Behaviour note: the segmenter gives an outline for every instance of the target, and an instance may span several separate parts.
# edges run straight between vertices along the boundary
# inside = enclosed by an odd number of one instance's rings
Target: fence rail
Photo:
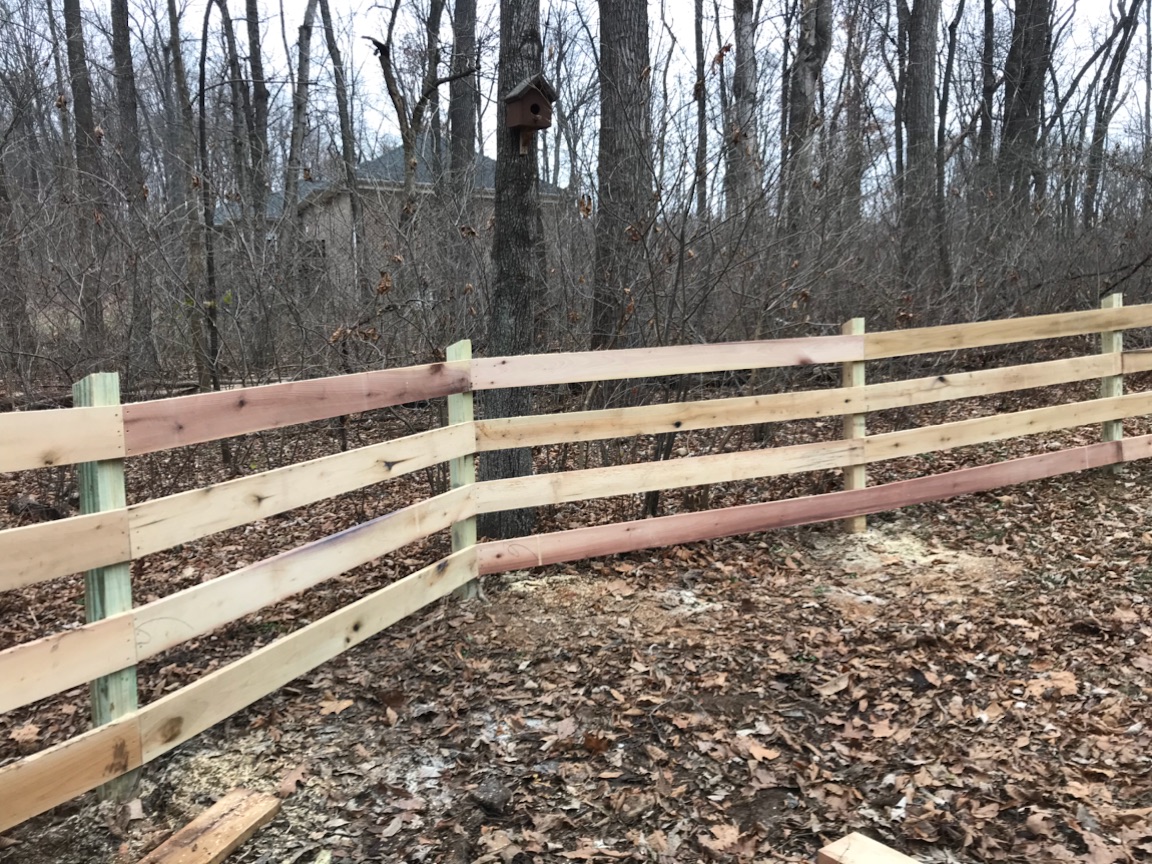
[[[1124,375],[1152,370],[1152,351],[1122,351],[1121,331],[1152,326],[1152,305],[1128,306],[1111,297],[1100,310],[890,332],[864,333],[863,322],[851,322],[847,335],[755,342],[472,360],[466,342],[453,347],[444,363],[114,406],[0,415],[0,470],[11,471],[110,460],[416,401],[449,397],[451,425],[181,493],[53,522],[0,531],[0,590],[21,589],[62,576],[119,564],[418,470],[450,463],[452,490],[156,600],[0,651],[0,711],[12,711],[79,685],[129,670],[146,659],[434,534],[452,529],[454,553],[144,707],[123,706],[124,713],[76,737],[0,768],[0,831],[137,768],[307,671],[483,574],[841,518],[858,527],[867,514],[1062,474],[1152,457],[1152,435],[1123,439],[1121,421],[1152,412],[1152,393],[1123,393]],[[835,365],[845,387],[512,418],[473,420],[469,393],[476,390],[811,365]],[[476,543],[473,517],[500,510],[832,469],[844,471],[845,491]],[[502,448],[551,445],[805,419],[846,418],[840,439],[476,482],[471,458]],[[868,360],[1089,334],[1101,336],[1099,354],[896,381],[864,383]],[[875,462],[1099,424],[1103,442],[867,487],[864,467]],[[1099,380],[1101,397],[869,435],[864,419],[871,412]]]

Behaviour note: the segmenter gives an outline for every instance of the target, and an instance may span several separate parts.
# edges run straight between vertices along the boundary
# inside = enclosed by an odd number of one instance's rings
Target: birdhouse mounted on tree
[[[527,154],[532,137],[537,130],[550,128],[552,124],[553,103],[557,100],[557,92],[542,74],[538,74],[520,83],[505,96],[506,126],[510,129],[518,131],[520,144],[520,154]]]

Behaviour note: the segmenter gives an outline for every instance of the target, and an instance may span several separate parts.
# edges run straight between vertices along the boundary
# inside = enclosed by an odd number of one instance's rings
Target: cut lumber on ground
[[[916,864],[915,860],[884,845],[860,833],[852,833],[829,845],[820,850],[817,857],[817,864]]]
[[[281,800],[273,795],[237,787],[141,860],[139,864],[218,864],[259,829],[274,818],[280,808]]]

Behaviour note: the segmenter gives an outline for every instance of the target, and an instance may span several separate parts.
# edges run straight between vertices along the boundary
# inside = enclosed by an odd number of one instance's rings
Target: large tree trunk
[[[113,68],[115,79],[119,135],[116,150],[120,157],[121,192],[127,204],[127,225],[124,234],[130,247],[126,250],[125,277],[131,289],[131,316],[125,366],[128,386],[134,386],[137,375],[154,375],[160,365],[153,335],[153,313],[151,283],[141,272],[146,243],[145,210],[147,195],[144,170],[141,156],[137,85],[132,55],[128,0],[111,0]]]
[[[284,211],[283,215],[285,236],[289,239],[286,245],[289,256],[298,257],[299,223],[297,208],[299,200],[299,188],[300,176],[303,169],[302,162],[303,145],[306,131],[306,115],[309,95],[311,68],[311,45],[317,0],[308,0],[303,21],[298,30],[297,68],[293,91],[289,151],[285,178]]]
[[[356,174],[356,145],[350,110],[346,74],[341,54],[336,40],[332,17],[328,0],[319,0],[327,48],[332,62],[341,135],[341,160],[345,184],[349,197],[352,220],[352,253],[354,272],[354,280],[358,289],[363,289],[365,276],[363,241],[364,237],[363,210]]]
[[[630,0],[599,0],[601,57],[599,66],[600,116],[598,179],[599,194],[595,225],[596,252],[593,291],[591,348],[596,349],[633,341],[628,335],[631,314],[640,295],[645,275],[645,251],[653,204],[651,145],[651,102],[647,4]]]
[[[938,245],[935,240],[936,151],[935,108],[935,67],[937,59],[937,30],[941,5],[940,0],[913,0],[908,20],[907,66],[904,78],[904,109],[907,149],[900,207],[901,221],[901,260],[904,283],[908,291],[934,291],[942,277],[939,266]]]
[[[261,12],[259,0],[246,0],[246,18],[251,79],[252,126],[249,137],[251,181],[253,199],[252,204],[255,225],[254,240],[259,241],[266,233],[268,182],[268,123],[270,94],[266,83],[262,60],[261,37],[259,22]]]
[[[786,174],[787,179],[786,230],[794,258],[802,255],[813,214],[810,202],[813,185],[813,152],[820,119],[817,108],[818,90],[823,68],[831,49],[833,7],[831,0],[803,0],[793,61],[789,71]]]
[[[726,172],[725,177],[726,207],[729,218],[739,215],[750,216],[752,209],[760,203],[762,184],[757,117],[758,106],[758,85],[755,47],[756,29],[753,0],[734,0],[733,5],[735,54],[732,81],[732,98],[726,145]]]
[[[1040,126],[1040,112],[1051,59],[1052,17],[1052,0],[1016,0],[1011,42],[1004,70],[1004,101],[999,166],[1000,196],[1023,207],[1029,205],[1031,194],[1031,178],[1038,169],[1037,154]]]
[[[63,0],[63,8],[69,73],[74,106],[76,167],[78,174],[77,248],[80,266],[75,277],[85,345],[84,353],[90,360],[99,356],[104,348],[105,330],[103,315],[103,286],[96,253],[94,232],[103,221],[103,209],[98,184],[100,174],[99,143],[94,114],[92,91],[88,68],[79,0]]]
[[[3,340],[0,349],[0,360],[4,361],[1,367],[23,375],[30,370],[35,338],[21,275],[21,259],[20,248],[22,233],[9,192],[2,151],[0,154],[0,268],[4,275],[0,282],[0,336]]]
[[[1117,110],[1117,101],[1120,85],[1124,78],[1124,68],[1129,50],[1140,20],[1139,14],[1142,0],[1132,0],[1132,4],[1127,13],[1117,21],[1112,37],[1116,42],[1097,96],[1093,129],[1088,157],[1082,207],[1082,216],[1085,229],[1090,229],[1096,222],[1099,189],[1104,167],[1104,147],[1108,129]]]
[[[703,0],[695,0],[694,14],[695,64],[696,79],[694,90],[694,99],[696,103],[696,142],[694,178],[697,218],[703,222],[709,221],[708,190],[708,122],[705,53],[703,21]]]
[[[472,195],[476,157],[476,90],[477,73],[473,71],[476,57],[476,0],[456,0],[454,11],[453,27],[455,36],[451,71],[461,76],[451,82],[449,96],[449,167],[454,191],[460,207],[467,209]]]
[[[497,153],[493,261],[495,268],[487,350],[489,357],[528,354],[534,349],[533,321],[543,293],[545,269],[541,256],[542,246],[536,143],[534,136],[528,153],[521,155],[519,132],[505,128],[503,98],[498,100],[497,125]],[[525,79],[540,74],[542,48],[539,21],[539,0],[500,0],[500,45],[498,93],[502,97]],[[485,480],[526,475],[532,472],[531,450],[521,448],[485,453],[479,466]],[[483,402],[483,414],[490,418],[530,414],[530,392],[526,387],[489,391]],[[481,521],[482,534],[503,538],[527,535],[533,528],[535,511],[525,509],[492,514]]]
[[[182,215],[184,238],[184,272],[182,284],[182,304],[189,312],[190,339],[199,390],[205,391],[212,385],[208,361],[209,350],[205,330],[200,298],[206,290],[204,286],[206,265],[206,229],[200,220],[200,210],[193,190],[197,182],[202,182],[197,173],[197,131],[183,55],[176,0],[167,0],[169,31],[169,51],[173,66],[173,93],[171,97],[178,105],[179,128],[175,137],[180,175],[171,187],[175,196],[173,204]]]

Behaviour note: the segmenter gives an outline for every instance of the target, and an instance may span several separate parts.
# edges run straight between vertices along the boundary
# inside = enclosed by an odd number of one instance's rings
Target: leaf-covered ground
[[[859,829],[927,861],[1152,861],[1152,544],[1148,467],[1137,463],[1121,472],[1076,475],[873,517],[867,534],[846,537],[833,526],[778,532],[519,573],[487,581],[487,601],[439,604],[283,689],[149,767],[130,806],[97,805],[90,795],[0,837],[0,860],[17,864],[134,861],[236,784],[277,791],[285,797],[282,814],[232,856],[235,862],[414,861],[808,861],[822,844]],[[143,695],[148,700],[420,564],[431,548],[409,550],[142,667]],[[388,502],[365,495],[274,520],[145,562],[139,579],[167,580],[164,591],[229,571],[260,552],[266,535],[294,544],[387,508]],[[83,691],[0,718],[5,760],[74,733],[87,710]],[[74,616],[77,586],[65,580],[55,607],[38,596],[9,595],[0,640]],[[989,461],[1026,450],[999,445],[876,469],[881,480]],[[713,490],[711,505],[819,490],[802,486]],[[624,516],[574,507],[547,513],[551,528]],[[1034,450],[1095,440],[1087,430],[1026,444]]]

